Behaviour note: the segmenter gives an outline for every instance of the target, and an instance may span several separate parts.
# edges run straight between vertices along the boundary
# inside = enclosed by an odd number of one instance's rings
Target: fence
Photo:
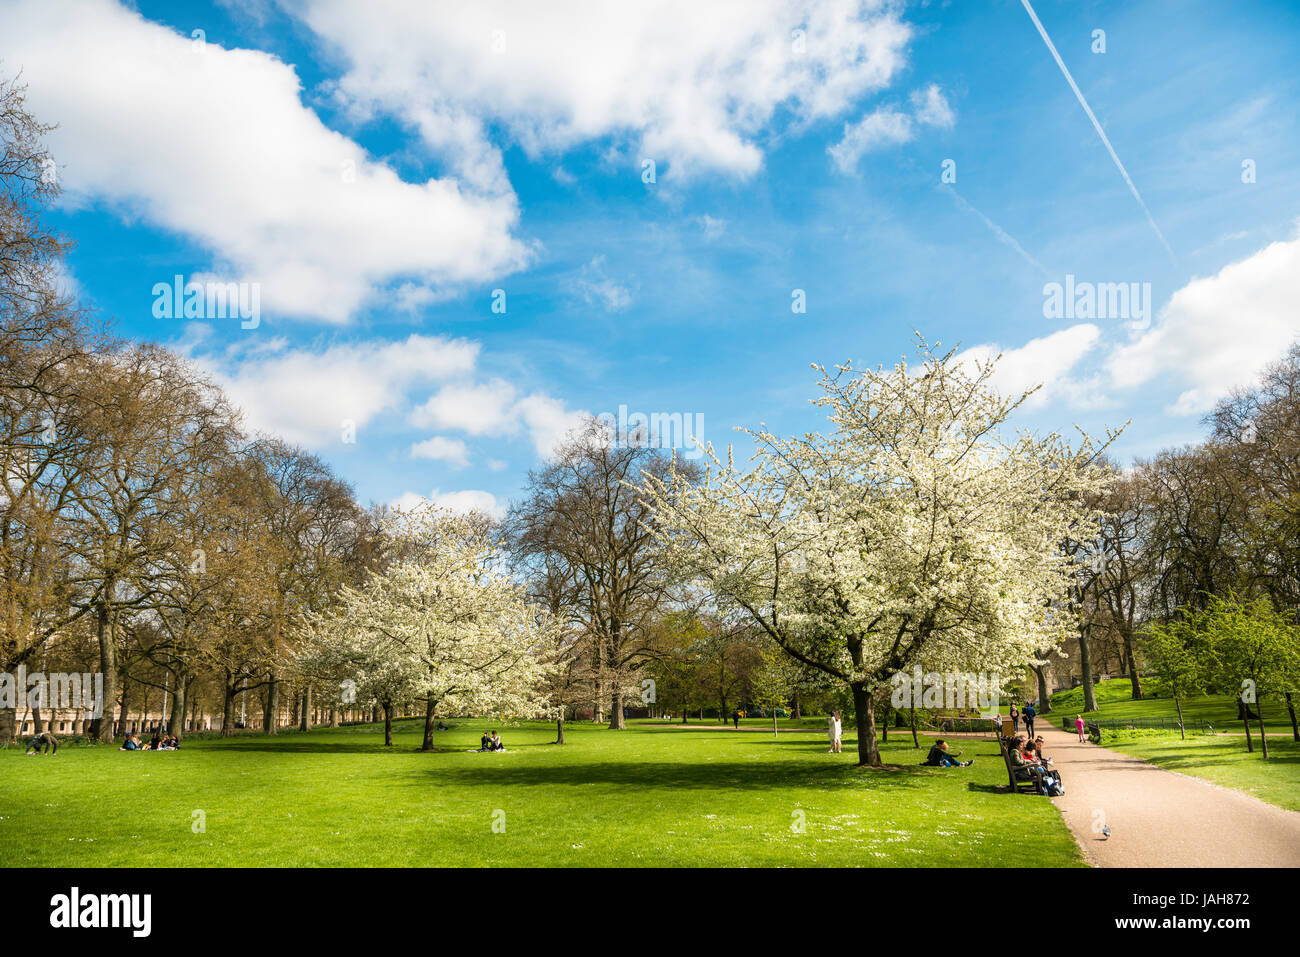
[[[1149,729],[1178,731],[1180,726],[1176,716],[1154,716],[1136,719],[1086,719],[1089,730],[1096,728],[1100,731],[1137,730]],[[1184,718],[1183,728],[1188,733],[1214,734],[1219,730],[1211,723],[1202,719]],[[1062,717],[1061,722],[1062,730],[1073,734],[1076,730],[1073,717]]]

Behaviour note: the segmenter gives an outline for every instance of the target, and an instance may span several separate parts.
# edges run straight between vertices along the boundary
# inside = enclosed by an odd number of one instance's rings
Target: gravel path
[[[1079,744],[1076,736],[1052,727],[1047,719],[1037,722],[1036,732],[1045,738],[1044,750],[1061,770],[1067,793],[1053,800],[1091,863],[1103,867],[1300,867],[1300,813],[1272,806],[1244,793],[1164,769],[1143,760],[1089,743]],[[1103,823],[1112,829],[1107,840],[1099,833]]]

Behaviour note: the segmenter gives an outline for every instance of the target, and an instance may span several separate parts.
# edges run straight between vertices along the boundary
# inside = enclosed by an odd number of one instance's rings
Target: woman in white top
[[[842,747],[842,743],[841,739],[842,733],[841,721],[838,711],[832,713],[829,719],[829,735],[832,753],[841,753]]]

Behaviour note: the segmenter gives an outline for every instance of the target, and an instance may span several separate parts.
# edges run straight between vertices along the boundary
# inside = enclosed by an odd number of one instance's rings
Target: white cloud
[[[539,455],[545,458],[550,458],[559,442],[586,417],[586,413],[567,409],[562,401],[539,393],[527,396],[519,402],[517,408]]]
[[[497,519],[504,517],[507,508],[492,493],[482,490],[464,490],[444,492],[434,488],[428,496],[408,491],[389,503],[392,508],[409,511],[427,502],[455,512],[482,511]]]
[[[211,252],[214,270],[227,280],[260,283],[263,306],[271,312],[341,321],[394,281],[437,290],[504,274],[525,265],[530,250],[511,234],[518,221],[518,202],[501,175],[479,163],[473,178],[406,183],[386,165],[372,161],[356,142],[327,128],[301,101],[301,83],[294,69],[270,54],[193,41],[110,0],[0,0],[7,69],[20,69],[29,89],[29,105],[43,120],[60,125],[49,138],[70,202],[104,201],[127,217],[180,233]],[[482,137],[475,120],[420,123],[425,134],[448,148]],[[358,15],[379,22],[383,18],[357,8]]]
[[[451,383],[442,387],[424,403],[412,411],[407,420],[414,426],[459,430],[475,436],[504,434],[514,430],[517,421],[513,408],[515,388],[500,378],[481,383]]]
[[[863,155],[870,151],[910,141],[913,135],[913,127],[910,115],[888,108],[879,108],[863,117],[855,123],[845,125],[844,134],[840,142],[827,149],[836,165],[843,172],[852,172]]]
[[[1038,407],[1061,395],[1070,396],[1077,394],[1078,386],[1068,378],[1068,373],[1100,343],[1101,330],[1093,324],[1081,324],[1032,340],[1023,346],[1005,351],[997,344],[981,344],[965,350],[956,357],[957,361],[969,365],[1001,355],[990,383],[1004,396],[1017,397],[1033,387],[1042,386],[1026,403],[1026,408]]]
[[[1211,277],[1195,279],[1177,291],[1160,311],[1153,327],[1133,342],[1114,349],[1107,362],[1112,388],[1130,389],[1167,376],[1182,389],[1170,410],[1177,414],[1203,413],[1235,388],[1253,381],[1264,366],[1280,357],[1291,342],[1300,336],[1300,236],[1291,240],[1272,243],[1245,259],[1227,266]]]
[[[474,182],[491,183],[500,175],[499,150],[487,147],[481,121],[502,127],[531,155],[560,151],[583,142],[607,137],[630,138],[640,155],[654,158],[674,176],[704,170],[749,176],[762,164],[759,138],[778,111],[787,108],[800,124],[839,115],[865,94],[884,88],[903,67],[911,28],[900,21],[894,4],[878,0],[662,0],[632,4],[555,0],[542,5],[493,0],[460,5],[451,17],[441,5],[405,0],[372,0],[362,6],[348,0],[282,0],[282,5],[305,21],[347,65],[336,94],[357,109],[392,113],[421,131],[435,148],[449,152],[462,175]]]
[[[705,214],[697,218],[697,219],[703,230],[706,240],[712,240],[717,239],[725,232],[727,225],[727,220]]]
[[[915,91],[911,96],[915,114],[908,114],[892,107],[879,107],[853,123],[846,124],[840,142],[828,148],[828,152],[841,172],[851,173],[865,153],[912,141],[915,135],[916,124],[949,128],[955,124],[955,114],[937,84],[932,84],[923,90]]]
[[[464,467],[469,464],[467,446],[463,441],[439,436],[434,436],[423,441],[413,444],[410,451],[413,458],[425,459],[446,462],[458,468]]]
[[[520,397],[515,387],[500,378],[479,383],[454,382],[446,384],[410,413],[407,420],[414,426],[458,431],[477,436],[512,436],[526,432],[540,457],[549,457],[560,440],[586,416],[586,412],[567,408],[561,399],[539,392]]]
[[[599,305],[609,312],[623,311],[630,306],[632,299],[630,290],[625,286],[613,280],[606,274],[604,269],[605,257],[601,255],[594,258],[582,268],[572,282],[572,288],[588,305]]]
[[[222,385],[234,404],[244,409],[247,424],[252,428],[276,434],[293,443],[315,448],[339,441],[345,420],[354,423],[358,430],[383,412],[401,408],[410,389],[467,374],[475,367],[480,345],[474,342],[413,334],[403,341],[337,344],[319,351],[305,349],[251,350],[226,356],[198,355],[194,359]]]
[[[914,91],[911,98],[915,111],[915,119],[923,125],[950,128],[954,126],[956,121],[955,111],[951,107],[937,84],[931,84],[923,90]]]

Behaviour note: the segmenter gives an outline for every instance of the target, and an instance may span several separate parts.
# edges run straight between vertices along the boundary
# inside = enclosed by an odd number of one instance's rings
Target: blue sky
[[[34,110],[61,127],[50,137],[66,196],[54,222],[75,240],[69,281],[125,334],[182,348],[229,388],[255,426],[281,433],[323,455],[370,502],[428,494],[451,503],[503,507],[560,433],[582,412],[677,412],[703,418],[703,438],[724,445],[738,424],[792,431],[817,427],[810,362],[889,363],[912,351],[913,329],[973,356],[1005,352],[1001,385],[1047,384],[1019,421],[1038,430],[1131,425],[1116,450],[1123,461],[1199,437],[1204,411],[1300,336],[1299,10],[1290,3],[1037,1],[1033,7],[1151,214],[1147,219],[1020,0],[967,3],[798,2],[598,4],[441,4],[304,0],[211,3],[0,0],[0,69],[23,70]],[[262,312],[256,329],[231,318],[156,318],[153,287],[176,276],[257,284]],[[1044,284],[1078,282],[1151,284],[1147,317],[1046,318]],[[793,290],[804,290],[806,313],[791,311]]]

